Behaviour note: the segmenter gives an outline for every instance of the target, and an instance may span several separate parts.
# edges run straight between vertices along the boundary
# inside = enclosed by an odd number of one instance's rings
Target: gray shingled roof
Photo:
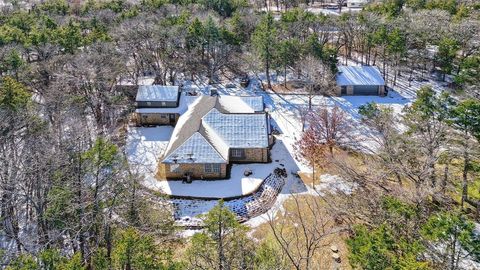
[[[385,82],[380,72],[377,67],[373,66],[339,66],[336,81],[337,81],[337,85],[341,86],[358,85],[385,85]]]
[[[214,132],[218,134],[228,147],[233,148],[263,148],[268,147],[268,134],[266,116],[265,114],[225,114],[221,113],[215,108],[202,118],[202,123],[209,126]]]
[[[140,86],[137,93],[136,101],[177,101],[179,93],[179,87],[177,86],[150,85],[149,85],[144,85]]]
[[[199,131],[201,123],[201,118],[210,110],[215,106],[216,98],[208,96],[200,96],[178,120],[166,149],[164,156],[167,157],[171,154],[196,132]]]
[[[189,138],[172,153],[165,158],[163,162],[168,163],[225,163],[226,161],[217,151],[199,132],[196,132]]]
[[[173,162],[172,157],[177,157],[177,163],[227,163],[229,148],[263,148],[268,147],[268,133],[266,113],[253,113],[254,109],[247,104],[250,100],[253,107],[259,109],[258,98],[246,99],[247,103],[243,102],[245,97],[230,97],[220,102],[221,97],[200,96],[189,108],[186,113],[181,116],[178,121],[164,155],[162,162],[169,163]],[[190,159],[183,157],[187,154],[193,154],[196,158]],[[263,112],[263,99],[261,99],[262,109]],[[212,154],[212,148],[216,154]]]
[[[217,103],[218,103],[216,107],[219,111],[229,113],[252,113],[265,111],[264,110],[263,96],[237,96],[219,95]]]

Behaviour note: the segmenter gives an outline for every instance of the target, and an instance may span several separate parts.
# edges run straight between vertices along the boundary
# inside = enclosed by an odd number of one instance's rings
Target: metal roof
[[[215,108],[202,118],[202,124],[208,125],[216,134],[218,134],[228,147],[233,148],[261,148],[268,147],[268,133],[266,115],[264,114],[225,114],[221,113]]]
[[[336,77],[337,85],[341,86],[358,85],[385,85],[385,82],[378,68],[374,66],[338,66],[339,71]]]
[[[136,101],[177,101],[179,93],[179,87],[177,86],[150,85],[149,85],[144,85],[140,86],[137,93]]]
[[[189,138],[172,153],[163,160],[163,162],[168,163],[225,163],[225,160],[217,151],[199,132],[196,132]]]

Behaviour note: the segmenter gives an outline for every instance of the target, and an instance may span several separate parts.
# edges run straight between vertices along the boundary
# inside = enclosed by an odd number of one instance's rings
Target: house
[[[337,94],[338,96],[345,95],[374,95],[385,96],[385,82],[378,68],[374,66],[338,66],[338,72],[336,76],[336,82],[338,86]]]
[[[136,97],[136,115],[137,123],[141,125],[175,125],[179,117],[183,107],[180,106],[183,100],[181,100],[182,95],[181,94],[178,86],[147,85],[143,85],[138,87],[138,91]]]
[[[219,95],[221,96],[200,96],[179,119],[160,162],[157,174],[159,178],[176,179],[221,179],[227,177],[228,165],[232,163],[258,163],[269,162],[269,146],[273,144],[268,116],[264,110],[263,98],[259,96],[240,97]]]
[[[365,6],[366,5],[372,1],[369,0],[347,0],[347,2],[346,4],[348,8],[361,8]]]

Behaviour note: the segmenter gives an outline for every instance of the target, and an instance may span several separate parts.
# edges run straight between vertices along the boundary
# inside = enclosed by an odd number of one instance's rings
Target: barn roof
[[[173,101],[178,101],[179,91],[179,87],[177,86],[150,85],[149,85],[144,85],[140,86],[137,92],[136,101]]]
[[[338,68],[339,70],[336,77],[337,85],[341,86],[358,85],[385,85],[385,82],[378,68],[374,66],[339,66]]]

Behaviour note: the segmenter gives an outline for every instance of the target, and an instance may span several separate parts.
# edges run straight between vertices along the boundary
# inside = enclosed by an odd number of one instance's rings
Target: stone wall
[[[253,163],[256,162],[262,162],[260,163],[268,162],[268,148],[251,148],[249,149],[245,149],[245,159],[241,161],[244,162]]]
[[[268,162],[268,148],[242,148],[244,151],[245,155],[242,157],[233,157],[232,154],[232,149],[230,149],[229,160],[233,163],[259,163]]]
[[[193,179],[197,180],[200,179],[221,179],[226,178],[227,174],[227,164],[220,164],[221,168],[220,173],[205,173],[205,164],[201,163],[202,164],[190,164],[192,163],[184,164],[171,164],[159,163],[159,170],[157,175],[160,179],[165,178],[175,180],[175,179],[182,180],[185,178],[185,173],[187,172],[191,173]],[[179,166],[172,172],[172,166]]]

